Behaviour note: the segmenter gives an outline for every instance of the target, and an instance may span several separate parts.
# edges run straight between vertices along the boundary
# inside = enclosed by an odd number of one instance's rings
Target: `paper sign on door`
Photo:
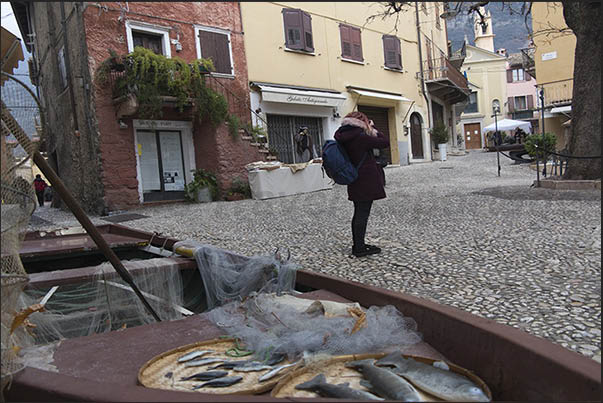
[[[138,155],[141,156],[142,156],[142,144],[138,143],[137,145]]]

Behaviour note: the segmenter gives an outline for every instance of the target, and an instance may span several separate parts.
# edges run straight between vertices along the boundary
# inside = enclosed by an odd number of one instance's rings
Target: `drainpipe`
[[[416,0],[415,3],[416,21],[417,31],[418,49],[419,55],[419,63],[421,82],[421,86],[423,94],[427,104],[428,117],[429,127],[431,128],[433,127],[432,112],[431,101],[428,93],[426,89],[426,83],[425,85],[423,66],[422,62],[423,60],[422,56],[420,24],[419,19],[418,3]],[[430,155],[431,157],[431,144],[429,144]]]

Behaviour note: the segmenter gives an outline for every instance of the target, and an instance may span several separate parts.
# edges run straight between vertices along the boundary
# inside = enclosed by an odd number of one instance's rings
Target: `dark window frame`
[[[286,49],[310,53],[313,53],[315,50],[313,38],[312,23],[312,18],[310,14],[300,9],[286,8],[282,8],[283,19],[283,23],[285,39],[285,45]]]
[[[152,51],[157,54],[164,55],[165,57],[165,51],[163,47],[163,35],[151,32],[136,28],[131,29],[132,40],[132,44],[134,48],[137,46],[141,46]],[[150,40],[156,41],[156,43],[158,46],[159,53],[153,48],[144,45],[145,39],[148,45]],[[142,45],[136,44],[137,38],[140,38],[143,43]]]
[[[477,91],[472,91],[469,96],[469,103],[468,103],[463,111],[463,113],[479,113],[478,96]],[[475,102],[470,102],[473,95],[475,98]]]

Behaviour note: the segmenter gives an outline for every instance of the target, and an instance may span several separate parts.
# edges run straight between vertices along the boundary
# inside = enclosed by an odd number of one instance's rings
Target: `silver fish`
[[[184,381],[193,380],[202,381],[206,381],[218,378],[224,377],[228,375],[228,371],[208,371],[199,373],[187,377],[183,377],[179,380]]]
[[[272,378],[285,369],[296,365],[300,362],[298,361],[293,363],[287,364],[285,364],[275,368],[259,377],[259,382],[263,382],[268,380]]]
[[[252,364],[254,365],[236,366],[232,369],[237,372],[255,372],[270,369],[274,369],[270,366],[261,364]]]
[[[237,361],[225,361],[222,363],[212,367],[209,369],[219,369],[217,368],[231,369],[235,368],[235,367],[249,364],[253,362],[260,364],[260,363],[256,361],[246,360],[241,360]]]
[[[295,389],[312,391],[323,397],[328,397],[346,399],[369,400],[384,400],[366,391],[353,389],[349,387],[349,383],[338,384],[338,385],[327,383],[326,378],[324,374],[319,374],[311,380],[297,385],[296,384]]]
[[[190,352],[178,358],[178,362],[185,362],[202,356],[211,353],[215,351],[211,350],[198,350],[196,351]]]
[[[368,386],[370,390],[376,392],[378,395],[387,399],[417,402],[423,401],[415,388],[406,380],[392,372],[384,368],[380,368],[372,364],[376,360],[369,359],[365,360],[346,362],[345,367],[354,368],[361,372],[370,385],[362,384]]]
[[[265,364],[268,365],[273,366],[283,361],[286,357],[286,355],[282,353],[273,353],[268,360],[266,360]]]
[[[186,362],[185,365],[187,367],[197,366],[201,366],[213,363],[219,362],[223,362],[225,360],[222,358],[208,358],[204,359],[191,361]]]
[[[394,372],[407,379],[417,387],[435,396],[445,400],[458,401],[486,402],[490,401],[482,389],[465,376],[411,359],[405,359],[399,351],[391,354],[377,361],[377,365],[391,365],[395,367]]]
[[[241,376],[235,376],[231,377],[225,377],[216,379],[209,381],[197,386],[193,387],[193,391],[207,386],[210,387],[229,387],[239,382],[244,378]]]

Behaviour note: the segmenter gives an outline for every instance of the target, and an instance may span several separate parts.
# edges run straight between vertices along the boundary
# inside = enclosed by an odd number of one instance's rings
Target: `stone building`
[[[247,69],[239,2],[189,2],[175,3],[143,2],[106,2],[100,3],[78,2],[11,2],[28,50],[33,54],[32,75],[38,85],[49,123],[48,154],[50,163],[86,210],[97,213],[130,208],[145,203],[184,199],[184,185],[192,181],[192,170],[203,168],[215,174],[223,191],[236,177],[246,178],[244,164],[264,159],[268,151],[231,132],[224,122],[215,127],[193,116],[194,103],[179,111],[168,97],[162,97],[161,118],[150,120],[141,119],[140,111],[127,109],[128,104],[114,99],[110,85],[101,85],[94,79],[97,69],[110,55],[110,48],[120,55],[131,53],[135,46],[142,46],[169,58],[178,57],[188,63],[201,58],[212,58],[217,70],[206,76],[207,84],[227,99],[230,114],[245,122],[250,121]]]

